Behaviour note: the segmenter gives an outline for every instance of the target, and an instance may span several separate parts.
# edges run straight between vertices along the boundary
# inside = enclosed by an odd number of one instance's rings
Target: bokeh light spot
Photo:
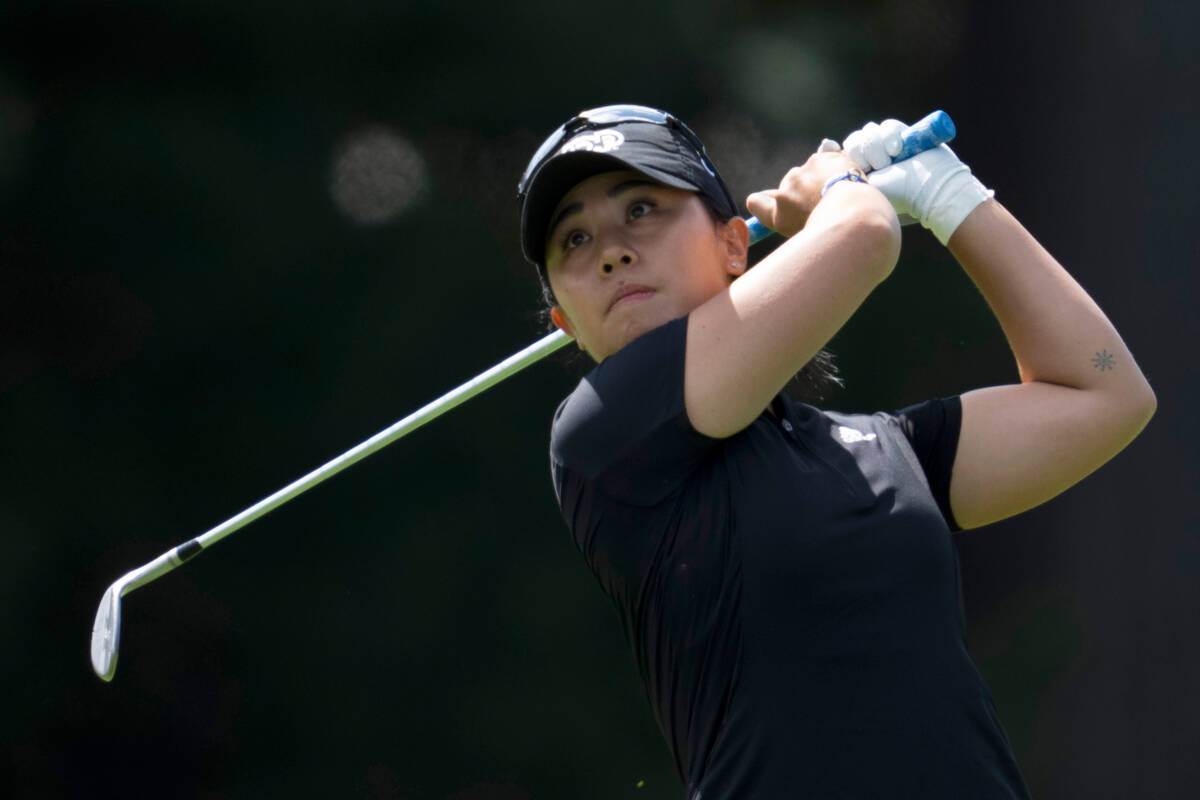
[[[372,126],[347,134],[334,150],[330,184],[331,195],[338,209],[354,222],[365,225],[377,225],[395,219],[418,199],[426,185],[427,170],[424,158],[412,143],[392,130],[381,126]]]
[[[767,120],[784,130],[803,122],[846,95],[837,72],[821,50],[785,31],[753,30],[741,34],[733,39],[727,60],[733,67],[726,76],[731,95],[759,119]]]

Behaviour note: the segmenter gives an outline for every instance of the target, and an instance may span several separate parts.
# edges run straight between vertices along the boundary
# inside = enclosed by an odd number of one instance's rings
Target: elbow
[[[836,197],[836,202],[821,201],[803,229],[818,249],[827,251],[841,262],[854,265],[856,273],[877,283],[881,282],[891,274],[899,258],[901,242],[901,229],[896,213],[882,193],[872,188],[858,192],[846,190]]]
[[[1110,413],[1113,421],[1124,432],[1129,442],[1141,433],[1157,410],[1157,400],[1154,392],[1147,381],[1139,374],[1139,381],[1124,391],[1117,400]]]
[[[1144,374],[1137,365],[1131,363],[1133,374],[1122,395],[1124,409],[1136,431],[1141,431],[1157,411],[1157,397]]]
[[[862,248],[863,263],[868,264],[872,267],[878,283],[884,281],[892,272],[898,261],[901,245],[901,230],[897,216],[888,205],[886,211],[873,209],[864,213],[854,222],[854,244]]]
[[[1157,410],[1157,398],[1151,386],[1143,377],[1134,402],[1135,414],[1139,421],[1138,432],[1146,426]]]

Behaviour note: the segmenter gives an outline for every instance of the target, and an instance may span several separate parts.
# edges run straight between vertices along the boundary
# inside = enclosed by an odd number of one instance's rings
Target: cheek
[[[556,280],[550,281],[550,287],[557,305],[573,324],[576,320],[579,291],[569,280],[564,280],[561,276]]]
[[[559,280],[550,281],[550,287],[554,294],[559,315],[563,318],[569,330],[570,335],[585,349],[591,350],[587,346],[590,338],[587,332],[589,327],[589,318],[586,312],[586,305],[581,302],[580,294],[577,287],[572,286],[570,281]]]
[[[693,238],[687,251],[687,256],[690,266],[688,284],[701,302],[728,287],[732,277],[729,270],[729,260],[721,249],[715,245],[710,236],[698,236]]]

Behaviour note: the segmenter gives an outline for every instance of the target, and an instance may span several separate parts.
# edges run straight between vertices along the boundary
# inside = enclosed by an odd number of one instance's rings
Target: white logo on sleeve
[[[852,443],[875,440],[878,436],[874,433],[864,434],[860,431],[846,426],[838,426],[838,432],[841,440],[846,443]]]
[[[558,152],[560,154],[578,151],[587,151],[599,153],[611,152],[619,149],[626,139],[621,132],[611,129],[583,133],[573,138],[563,145]]]

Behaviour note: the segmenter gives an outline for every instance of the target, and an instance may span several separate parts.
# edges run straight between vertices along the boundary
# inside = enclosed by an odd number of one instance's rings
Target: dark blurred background
[[[83,2],[5,1],[0,21],[0,582],[6,685],[0,794],[13,797],[664,798],[681,794],[612,609],[577,554],[555,507],[546,458],[550,413],[583,371],[562,355],[527,371],[247,528],[186,567],[126,597],[121,663],[113,684],[99,682],[87,661],[91,622],[103,590],[120,575],[214,525],[539,337],[537,283],[519,253],[514,185],[532,148],[579,108],[624,100],[666,107],[694,124],[738,196],[772,185],[825,136],[841,137],[867,120],[948,110],[959,125],[958,153],[1092,293],[1121,331],[1159,395],[1159,412],[1144,434],[1110,464],[1043,508],[959,537],[971,646],[1036,797],[1184,798],[1200,785],[1196,615],[1200,592],[1196,396],[1198,58],[1196,5],[1172,3],[768,2],[552,3],[198,0]],[[973,288],[928,232],[907,228],[900,267],[833,342],[848,384],[826,402],[841,410],[881,410],[1016,377],[1003,337]]]

